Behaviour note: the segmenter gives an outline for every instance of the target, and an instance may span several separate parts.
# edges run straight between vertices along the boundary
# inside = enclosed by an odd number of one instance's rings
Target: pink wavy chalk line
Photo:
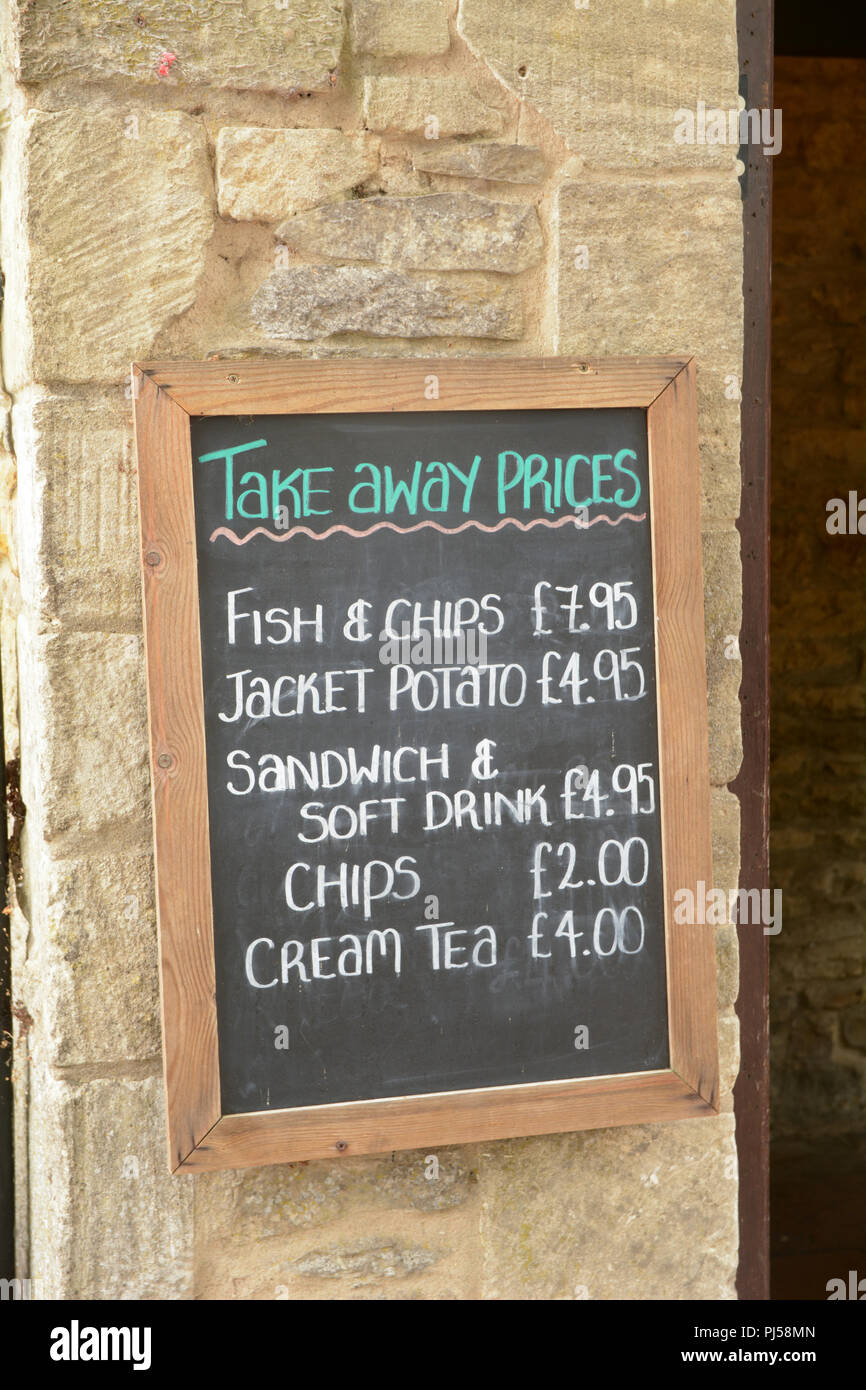
[[[378,523],[366,530],[355,530],[339,523],[322,532],[315,532],[304,526],[296,527],[279,534],[259,526],[241,538],[228,527],[217,527],[209,538],[212,543],[221,535],[237,546],[243,545],[257,535],[261,535],[276,542],[283,542],[301,534],[317,540],[323,540],[337,532],[341,532],[355,538],[363,538],[380,529],[390,529],[400,534],[407,534],[426,528],[432,528],[445,535],[454,535],[473,527],[488,533],[494,533],[511,524],[526,532],[537,525],[553,529],[566,525],[573,525],[579,529],[586,529],[600,522],[615,526],[626,520],[641,522],[646,518],[646,513],[638,515],[625,513],[614,520],[603,514],[584,524],[569,516],[551,522],[539,517],[527,523],[507,517],[491,527],[472,519],[455,528],[447,528],[429,519],[409,527],[400,527],[388,521]]]

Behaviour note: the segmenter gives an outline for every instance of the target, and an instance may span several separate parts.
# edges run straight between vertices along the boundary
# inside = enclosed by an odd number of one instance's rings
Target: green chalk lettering
[[[263,474],[256,472],[247,472],[240,478],[240,485],[246,489],[239,494],[237,502],[238,515],[247,519],[264,519],[268,517],[268,492],[266,479]],[[252,511],[247,510],[246,503],[247,498],[255,498],[258,503],[258,510]]]
[[[349,495],[349,507],[353,512],[362,513],[379,513],[381,506],[381,480],[378,467],[370,463],[365,462],[356,465],[354,471],[357,476],[363,470],[369,470],[371,475],[370,481],[356,483]],[[367,506],[361,505],[357,499],[359,494],[369,489],[372,494],[372,505]]]
[[[507,507],[507,500],[505,494],[519,483],[524,476],[525,466],[523,456],[515,451],[507,450],[499,453],[498,458],[498,479],[497,486],[498,510],[500,514],[505,514]],[[509,480],[507,476],[507,459],[517,460],[517,465],[513,477]]]
[[[618,451],[613,460],[614,470],[631,478],[634,484],[634,489],[632,494],[626,501],[624,497],[624,490],[620,488],[614,493],[614,500],[617,506],[627,508],[636,505],[641,495],[641,485],[640,480],[634,472],[623,464],[622,459],[636,460],[637,456],[633,450],[624,448]]]
[[[276,518],[278,506],[283,505],[280,500],[283,492],[287,491],[291,497],[293,514],[296,519],[303,514],[303,505],[301,492],[295,484],[299,478],[303,481],[304,469],[299,468],[282,478],[278,470],[273,470],[272,481],[272,498],[273,508],[272,515]]]
[[[431,461],[427,466],[427,471],[430,476],[424,486],[422,496],[422,503],[425,510],[435,512],[446,512],[448,507],[450,491],[450,477],[447,465],[437,461]],[[439,505],[434,505],[433,498],[433,489],[438,489]]]
[[[310,485],[311,478],[314,474],[323,473],[331,473],[335,470],[331,467],[321,467],[304,470],[303,483],[304,516],[319,515],[331,515],[331,508],[319,509],[312,507],[310,500],[312,496],[330,496],[330,488],[315,488]]]
[[[463,514],[470,513],[472,494],[481,464],[481,456],[476,455],[468,473],[465,473],[452,462],[448,462],[446,467],[451,470],[459,482],[463,484],[464,492],[462,510]]]
[[[579,502],[574,496],[575,471],[578,464],[584,464],[588,468],[592,468],[588,457],[575,453],[566,460],[564,487],[566,501],[570,507],[578,509],[586,508],[591,505],[593,498],[589,496]]]
[[[551,501],[551,485],[546,477],[548,466],[547,460],[543,455],[535,453],[527,456],[525,462],[526,471],[524,476],[523,499],[524,510],[530,510],[532,506],[532,491],[537,485],[541,485],[544,510],[550,513],[554,510]]]
[[[233,468],[235,455],[259,448],[267,446],[267,442],[264,438],[244,444],[214,451],[197,457],[199,463],[217,460],[225,460],[225,510],[226,520],[234,520],[234,487]]]
[[[411,484],[403,480],[394,480],[390,465],[385,465],[385,511],[387,515],[392,515],[396,510],[399,501],[404,498],[409,515],[415,516],[417,512],[420,481],[424,465],[420,460],[415,462]]]
[[[593,503],[613,503],[613,498],[603,494],[601,490],[601,483],[614,480],[612,476],[601,472],[602,463],[612,462],[612,454],[598,454],[593,456],[592,462],[593,478]]]

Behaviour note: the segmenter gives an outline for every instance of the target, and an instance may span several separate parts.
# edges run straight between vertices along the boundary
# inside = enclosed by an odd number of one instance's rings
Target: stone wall
[[[866,502],[866,346],[863,218],[866,213],[866,63],[860,60],[784,59],[778,63],[776,104],[785,107],[785,155],[776,164],[774,278],[772,713],[772,879],[783,892],[783,934],[771,942],[773,1128],[775,1139],[815,1143],[866,1130],[866,593],[866,534],[829,533],[827,503],[856,493]]]
[[[41,1279],[48,1296],[176,1298],[733,1298],[736,1257],[736,1171],[730,1089],[737,1067],[735,939],[730,928],[719,928],[723,1112],[718,1118],[442,1150],[435,1180],[422,1153],[172,1179],[165,1161],[129,367],[134,359],[400,355],[491,356],[693,353],[698,357],[716,883],[737,886],[739,805],[726,788],[739,767],[739,406],[742,216],[733,147],[674,143],[675,110],[738,105],[734,0],[537,0],[231,0],[176,0],[125,7],[108,0],[6,0],[2,256],[7,288],[3,345],[8,542],[3,574],[3,678],[27,811],[15,917],[21,1273]]]

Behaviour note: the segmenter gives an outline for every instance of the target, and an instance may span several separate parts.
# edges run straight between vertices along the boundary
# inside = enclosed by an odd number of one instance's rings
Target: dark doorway
[[[783,892],[783,929],[770,945],[771,1061],[771,1298],[827,1300],[829,1281],[866,1277],[866,533],[850,532],[851,496],[866,500],[866,20],[837,7],[776,3],[775,106],[783,111],[783,148],[774,165],[773,338],[771,533],[771,870],[773,886]],[[829,530],[834,499],[845,502],[845,530]]]

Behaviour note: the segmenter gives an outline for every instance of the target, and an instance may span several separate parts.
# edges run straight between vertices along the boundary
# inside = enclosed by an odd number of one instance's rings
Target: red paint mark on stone
[[[158,73],[161,76],[168,75],[171,67],[177,60],[177,56],[169,51],[165,51],[160,54],[159,60]]]

